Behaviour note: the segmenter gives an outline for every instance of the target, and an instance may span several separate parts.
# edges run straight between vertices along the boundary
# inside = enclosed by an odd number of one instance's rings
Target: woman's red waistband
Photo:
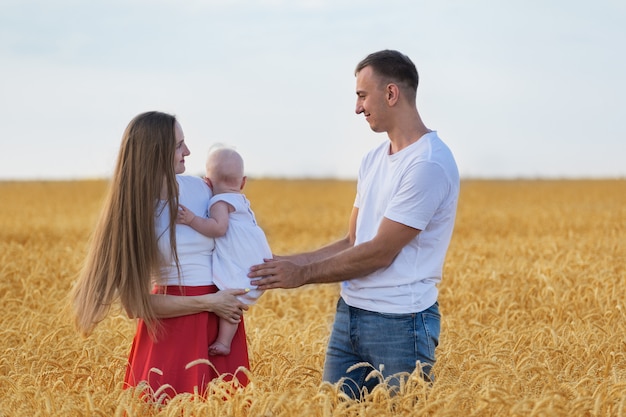
[[[160,286],[158,285],[154,287],[153,292],[155,294],[164,294],[182,296],[193,296],[209,294],[217,292],[218,288],[214,285],[198,286],[176,286],[178,285]]]

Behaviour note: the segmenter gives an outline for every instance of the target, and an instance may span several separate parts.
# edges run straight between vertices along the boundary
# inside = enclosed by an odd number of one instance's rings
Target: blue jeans
[[[326,354],[323,379],[332,383],[341,381],[343,391],[354,398],[359,398],[364,387],[370,391],[383,379],[391,387],[397,387],[400,383],[400,379],[413,372],[419,361],[425,380],[433,380],[431,369],[435,362],[435,349],[438,345],[440,330],[440,314],[437,302],[423,312],[404,314],[389,314],[373,312],[349,306],[340,298],[338,302],[336,315]],[[348,371],[351,366],[367,362],[368,366],[358,366]],[[373,371],[382,371],[381,373],[376,372],[373,378],[367,376]]]

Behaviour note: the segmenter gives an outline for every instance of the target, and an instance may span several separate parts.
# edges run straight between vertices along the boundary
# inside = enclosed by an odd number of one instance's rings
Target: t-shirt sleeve
[[[398,191],[392,198],[384,214],[386,218],[419,230],[424,230],[438,209],[448,193],[450,186],[442,167],[437,164],[425,161],[417,163],[403,175]]]
[[[361,198],[360,187],[362,184],[362,180],[366,169],[371,163],[371,158],[369,153],[362,158],[357,177],[357,183],[355,199],[353,205],[353,206],[360,209],[361,202]]]

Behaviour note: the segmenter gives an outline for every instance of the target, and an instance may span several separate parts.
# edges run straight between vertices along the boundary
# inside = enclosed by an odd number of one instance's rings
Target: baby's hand
[[[176,222],[180,224],[182,224],[189,225],[193,220],[196,217],[194,213],[183,205],[181,204],[180,203],[178,210]]]

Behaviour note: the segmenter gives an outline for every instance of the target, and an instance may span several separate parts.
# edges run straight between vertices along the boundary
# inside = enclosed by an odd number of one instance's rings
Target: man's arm
[[[347,235],[343,238],[314,251],[293,255],[275,257],[275,259],[289,261],[298,265],[303,265],[322,260],[330,257],[353,246],[356,238],[356,220],[358,216],[358,208],[354,207],[350,217],[348,231]]]
[[[366,275],[382,268],[389,266],[404,246],[410,242],[421,231],[383,217],[376,235],[372,240],[355,246],[346,244],[345,239],[311,254],[307,259],[307,263],[303,264],[295,263],[288,260],[273,260],[261,265],[252,266],[249,277],[253,278],[251,285],[257,285],[260,290],[276,288],[292,288],[314,283],[326,283],[342,281]],[[354,209],[351,218],[349,236],[355,236],[358,209]],[[330,253],[338,249],[342,251]]]

